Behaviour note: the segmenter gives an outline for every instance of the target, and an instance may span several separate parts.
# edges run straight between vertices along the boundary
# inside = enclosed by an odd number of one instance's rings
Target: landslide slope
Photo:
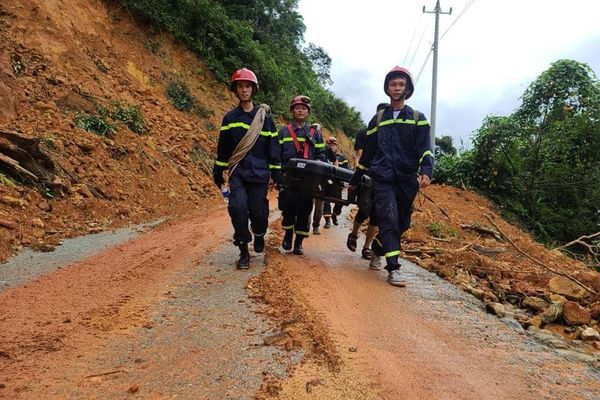
[[[124,10],[93,0],[56,1],[17,0],[0,5],[0,130],[39,139],[39,146],[56,164],[55,185],[46,189],[18,183],[14,186],[5,178],[0,187],[0,218],[7,225],[0,228],[0,261],[22,245],[49,249],[62,238],[199,209],[218,194],[207,176],[211,166],[222,115],[235,104],[235,99],[223,84],[218,83],[203,62],[166,34],[151,33]],[[77,127],[74,121],[79,116],[101,117],[108,113],[131,112],[122,119],[128,119],[136,106],[146,128],[143,134],[134,133],[125,123],[106,119],[117,128],[113,134],[101,136]],[[194,108],[189,112],[176,110],[166,91],[185,87],[196,100]],[[174,90],[175,98],[186,100],[184,92]]]

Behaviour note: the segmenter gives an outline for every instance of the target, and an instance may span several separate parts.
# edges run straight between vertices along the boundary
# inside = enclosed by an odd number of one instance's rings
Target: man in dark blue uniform
[[[333,165],[347,169],[351,169],[349,162],[345,155],[340,152],[336,138],[332,136],[326,140],[326,157]],[[324,228],[327,229],[331,228],[331,223],[336,226],[338,225],[338,221],[337,217],[340,216],[343,206],[340,204],[335,204],[332,210],[331,202],[323,202],[323,215],[325,218],[325,223]],[[341,188],[340,191],[337,197],[341,197]]]
[[[411,74],[407,69],[395,66],[386,76],[384,82],[384,90],[390,99],[390,106],[371,119],[367,129],[367,142],[351,184],[354,188],[367,169],[374,182],[374,207],[376,207],[379,232],[372,245],[374,254],[386,257],[386,269],[388,273],[388,282],[395,286],[405,286],[405,281],[401,278],[399,260],[401,235],[410,227],[413,201],[419,189],[428,186],[432,177],[434,160],[431,145],[429,123],[423,115],[405,104],[405,100],[411,97],[414,91],[414,84]]]
[[[325,146],[321,130],[317,125],[309,126],[306,122],[311,110],[310,98],[303,96],[295,96],[290,103],[290,110],[292,114],[292,122],[279,130],[279,142],[281,146],[282,160],[284,164],[293,158],[325,161]],[[313,206],[313,198],[305,195],[296,189],[290,188],[279,194],[284,196],[282,213],[283,217],[282,226],[285,233],[282,244],[283,250],[291,250],[294,231],[296,235],[293,247],[293,254],[303,255],[303,240],[309,235],[310,221],[310,216]]]
[[[230,88],[239,100],[239,105],[224,116],[221,127],[217,149],[217,155],[213,171],[213,180],[220,189],[225,182],[223,172],[229,168],[229,181],[230,191],[228,205],[228,210],[234,229],[234,244],[240,248],[240,257],[237,263],[238,269],[248,269],[250,258],[247,244],[253,240],[248,225],[248,219],[254,236],[254,251],[259,253],[264,250],[264,236],[267,230],[269,209],[267,195],[270,176],[278,184],[282,183],[281,160],[281,151],[278,140],[276,128],[269,112],[261,106],[260,108],[253,103],[252,99],[259,89],[258,81],[255,74],[250,69],[242,68],[232,75]],[[259,124],[256,129],[249,129],[256,117]]]

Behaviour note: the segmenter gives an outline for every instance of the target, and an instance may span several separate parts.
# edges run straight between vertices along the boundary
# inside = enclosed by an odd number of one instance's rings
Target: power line
[[[408,58],[408,55],[412,46],[413,42],[419,26],[421,20],[423,15],[422,13],[419,13],[418,19],[410,39],[408,47],[402,63],[402,65],[406,65],[406,62]]]
[[[442,40],[443,38],[449,31],[454,25],[464,14],[471,6],[476,0],[468,0],[465,6],[455,19],[441,36],[439,40]]]
[[[422,33],[418,43],[414,50],[414,52],[409,64],[408,65],[408,69],[409,67],[409,70],[413,63],[417,53],[420,48],[423,38],[429,26],[429,23],[427,23]]]

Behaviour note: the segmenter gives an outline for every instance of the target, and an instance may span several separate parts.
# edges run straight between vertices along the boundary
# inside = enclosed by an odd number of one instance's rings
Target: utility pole
[[[432,89],[431,111],[430,120],[430,130],[432,151],[435,147],[436,117],[437,91],[437,79],[438,57],[438,47],[439,25],[439,14],[446,14],[451,15],[452,11],[452,7],[448,12],[441,12],[440,0],[437,0],[434,11],[426,11],[426,6],[423,6],[423,13],[435,13],[435,29],[433,47],[433,66]]]

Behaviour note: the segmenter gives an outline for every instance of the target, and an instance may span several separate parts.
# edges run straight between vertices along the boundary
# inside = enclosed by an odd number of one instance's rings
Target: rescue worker
[[[242,68],[233,73],[230,83],[230,88],[239,100],[238,106],[226,113],[222,121],[217,148],[217,155],[213,171],[213,181],[221,189],[225,182],[223,175],[224,171],[229,169],[229,183],[228,210],[234,229],[234,245],[240,248],[240,257],[237,263],[237,269],[248,269],[250,260],[248,245],[253,239],[254,252],[261,253],[264,249],[264,236],[267,230],[269,210],[267,194],[270,177],[277,184],[282,184],[281,153],[277,133],[270,111],[266,105],[257,106],[252,100],[259,89],[257,77],[250,69]],[[248,219],[253,234],[253,238],[248,226]]]
[[[340,152],[338,146],[336,137],[331,136],[327,140],[327,158],[334,161],[331,163],[342,168],[351,169],[349,162],[345,155]],[[332,223],[336,226],[338,225],[338,221],[337,217],[341,214],[342,208],[342,204],[335,204],[332,211],[331,202],[323,202],[323,215],[325,218],[325,223],[324,228],[329,229]],[[341,190],[338,194],[341,196]]]
[[[317,235],[321,235],[320,228],[320,223],[324,213],[324,205],[325,203],[323,199],[316,199],[315,197],[314,201],[313,224],[313,234]],[[336,141],[335,137],[331,136],[326,140],[325,153],[325,157],[327,162],[333,165],[337,166],[338,164],[337,155],[331,149],[330,144],[332,141]],[[331,218],[331,207],[329,206],[327,218]],[[329,224],[324,228],[330,229],[331,223],[329,220]]]
[[[378,231],[375,213],[375,208],[372,207],[372,197],[368,209],[358,204],[359,208],[355,216],[352,230],[348,235],[346,245],[352,252],[356,251],[357,247],[358,234],[361,226],[367,219],[369,220],[364,243],[361,252],[362,259],[370,260],[370,269],[377,270],[381,269],[381,257],[373,254],[371,247],[373,240]],[[354,147],[356,163],[359,163],[366,144],[367,136],[367,128],[362,128],[357,134]],[[376,111],[378,112],[388,106],[388,103],[381,103],[377,105]]]
[[[410,226],[413,202],[420,187],[425,188],[430,184],[434,162],[430,137],[430,126],[424,115],[405,104],[405,100],[409,99],[414,91],[413,78],[407,69],[396,66],[386,74],[384,81],[384,92],[389,96],[391,104],[384,110],[379,121],[377,114],[372,118],[367,129],[367,143],[350,185],[355,188],[363,174],[368,171],[374,183],[374,206],[377,211],[379,231],[372,245],[373,251],[376,255],[385,256],[386,262],[385,268],[388,272],[388,283],[395,286],[405,286],[406,282],[401,277],[399,260],[401,236]]]
[[[310,97],[305,96],[295,96],[290,103],[290,109],[292,116],[292,122],[279,130],[279,142],[281,146],[282,160],[284,164],[293,158],[304,158],[304,159],[325,161],[325,146],[321,130],[316,126],[308,126],[307,121],[311,111]],[[310,221],[309,221],[313,205],[312,197],[305,195],[296,189],[290,188],[285,190],[282,213],[283,219],[282,224],[284,235],[282,246],[283,250],[291,250],[293,241],[293,253],[299,255],[303,254],[303,240],[309,235]],[[294,232],[297,236],[293,240]]]

